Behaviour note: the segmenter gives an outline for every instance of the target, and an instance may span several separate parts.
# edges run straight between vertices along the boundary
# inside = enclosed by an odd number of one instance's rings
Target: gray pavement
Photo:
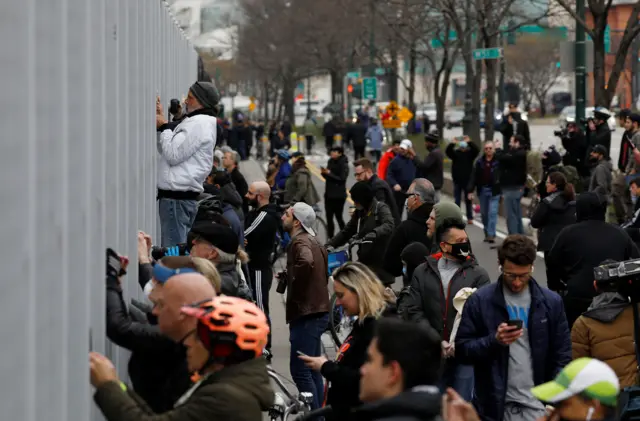
[[[272,325],[272,349],[274,356],[272,364],[275,369],[286,378],[290,380],[289,365],[289,335],[288,328],[285,322],[284,299],[273,287],[270,296],[270,306]],[[472,249],[480,265],[486,269],[493,281],[499,276],[496,246],[483,243],[484,235],[479,213],[472,224],[468,226],[467,231],[470,238]],[[266,163],[253,160],[240,162],[240,170],[249,183],[258,180],[264,180]],[[325,154],[307,155],[315,185],[321,198],[324,193],[324,180],[320,177],[319,166],[325,166],[328,158]],[[538,253],[534,277],[540,283],[546,286],[546,272],[542,254]],[[498,224],[498,240],[504,239],[506,235],[506,223],[501,217]],[[328,353],[331,357],[335,351],[331,347],[330,338],[322,338]],[[356,182],[351,167],[347,184],[348,188]],[[346,203],[344,213],[345,223],[348,219],[349,203]],[[400,278],[395,286],[399,289]],[[442,199],[452,201],[449,196]],[[291,390],[295,390],[295,386],[291,383]],[[353,156],[349,156],[350,162]],[[323,209],[323,203],[319,204]]]

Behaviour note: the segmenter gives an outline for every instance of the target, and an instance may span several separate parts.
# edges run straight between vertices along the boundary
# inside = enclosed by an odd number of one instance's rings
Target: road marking
[[[310,172],[320,179],[322,182],[326,184],[326,180],[325,179],[322,175],[319,168],[314,164],[308,161],[306,161],[306,165]],[[349,189],[347,189],[347,199],[346,199],[351,205],[355,205],[355,204],[351,198]]]

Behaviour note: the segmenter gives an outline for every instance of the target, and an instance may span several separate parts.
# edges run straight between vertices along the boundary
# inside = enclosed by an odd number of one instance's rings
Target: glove
[[[375,241],[376,237],[376,233],[374,232],[370,232],[366,234],[362,239],[363,242],[371,242]]]

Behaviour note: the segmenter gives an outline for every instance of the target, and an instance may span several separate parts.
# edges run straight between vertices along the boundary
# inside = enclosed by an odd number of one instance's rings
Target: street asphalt
[[[272,361],[272,367],[288,381],[288,385],[292,391],[296,390],[294,384],[290,381],[289,364],[289,355],[290,351],[288,327],[285,322],[284,297],[276,292],[273,286],[270,295],[270,306],[272,325],[272,350],[274,357]],[[468,225],[467,230],[474,254],[480,265],[486,269],[493,281],[498,278],[497,245],[490,245],[483,242],[483,227],[480,221],[480,215],[476,214],[472,225]],[[324,181],[320,174],[319,166],[325,166],[328,158],[326,154],[320,153],[306,156],[310,170],[314,176],[313,181],[321,198],[324,193]],[[266,162],[260,162],[253,159],[240,163],[240,170],[249,183],[258,180],[264,180],[265,174]],[[542,254],[538,253],[534,277],[540,283],[546,286],[546,272]],[[504,239],[506,235],[506,223],[501,217],[498,224],[498,240]],[[326,334],[323,342],[329,356],[335,355],[330,338]],[[355,182],[351,166],[347,186],[352,186]],[[345,221],[349,219],[348,210],[351,203],[347,202],[345,206],[344,215]],[[399,277],[394,288],[399,289],[401,285]],[[537,130],[532,127],[532,137],[537,136]],[[349,161],[353,162],[353,157],[349,155]],[[449,196],[442,199],[452,201]],[[323,203],[319,206],[324,209]],[[282,265],[282,261],[277,265]]]

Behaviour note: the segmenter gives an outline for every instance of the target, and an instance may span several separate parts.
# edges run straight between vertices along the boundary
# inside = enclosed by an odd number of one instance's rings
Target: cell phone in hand
[[[107,278],[117,279],[120,275],[122,270],[122,260],[118,254],[111,248],[107,248],[106,253],[106,274]]]
[[[523,325],[523,321],[518,319],[507,320],[507,325],[511,327],[515,327],[518,329],[516,330],[522,329]]]
[[[308,355],[298,350],[299,351],[296,351],[297,354],[301,356],[308,357]]]

